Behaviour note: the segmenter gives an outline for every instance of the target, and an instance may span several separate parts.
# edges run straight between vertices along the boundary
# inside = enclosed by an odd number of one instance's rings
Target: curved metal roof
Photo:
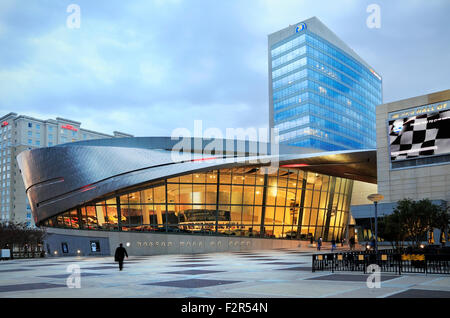
[[[200,152],[211,147],[211,141],[194,138],[186,138],[187,143],[191,143],[192,147],[177,148],[177,141],[167,137],[135,137],[131,138],[104,139],[70,143],[47,148],[40,148],[21,152],[17,158],[24,182],[27,194],[36,223],[69,209],[122,189],[175,176],[216,169],[246,166],[268,166],[272,163],[281,167],[295,168],[368,182],[376,183],[376,150],[341,151],[312,153],[306,153],[305,148],[291,147],[279,147],[280,154],[270,154],[270,144],[222,139],[216,141],[216,152],[205,154]],[[224,146],[224,150],[218,149],[220,144]]]

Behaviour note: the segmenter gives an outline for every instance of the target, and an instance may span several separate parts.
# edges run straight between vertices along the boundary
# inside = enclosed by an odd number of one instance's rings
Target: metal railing
[[[379,251],[378,255],[373,252],[354,252],[336,253],[318,254],[312,255],[312,272],[319,271],[354,271],[367,273],[367,267],[372,264],[377,264],[380,268],[381,272],[389,272],[398,274],[407,273],[442,274],[450,274],[450,254],[433,254],[398,252],[391,250]]]

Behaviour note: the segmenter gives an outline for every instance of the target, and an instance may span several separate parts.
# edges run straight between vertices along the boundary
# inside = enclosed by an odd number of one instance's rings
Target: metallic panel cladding
[[[202,155],[197,148],[191,160],[173,162],[171,148],[174,144],[170,137],[128,138],[108,139],[78,142],[51,147],[24,151],[17,156],[18,163],[36,224],[48,218],[102,196],[133,186],[148,182],[162,180],[169,177],[209,170],[250,165],[268,165],[268,159],[279,159],[281,163],[306,163],[312,171],[323,172],[352,179],[359,179],[354,173],[360,170],[362,174],[361,178],[369,182],[376,180],[375,151],[346,151],[311,154],[304,154],[303,148],[282,147],[280,156],[257,155],[249,150],[249,142],[244,142],[247,154],[233,152],[225,157],[221,154],[213,155]],[[212,157],[221,158],[217,160],[197,160]],[[262,150],[267,144],[257,143]],[[200,147],[205,147],[203,141]]]

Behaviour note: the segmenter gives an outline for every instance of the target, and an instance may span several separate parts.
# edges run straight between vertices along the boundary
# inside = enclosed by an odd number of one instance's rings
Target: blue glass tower
[[[269,75],[270,127],[278,129],[280,143],[329,151],[335,150],[376,148],[375,115],[375,107],[382,103],[382,79],[376,72],[317,18],[313,17],[305,21],[269,35]]]

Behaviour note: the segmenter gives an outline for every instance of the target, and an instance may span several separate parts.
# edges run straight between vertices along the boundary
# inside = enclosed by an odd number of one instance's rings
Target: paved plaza
[[[70,257],[0,261],[0,297],[28,297],[51,298],[55,297],[86,298],[121,298],[125,297],[172,298],[200,297],[215,298],[296,298],[300,297],[317,298],[378,298],[391,297],[410,298],[415,297],[450,298],[450,277],[441,275],[407,274],[400,276],[389,274],[381,274],[381,288],[370,289],[366,285],[367,276],[361,273],[341,272],[311,272],[311,251],[284,249],[243,252],[205,254],[142,256],[131,256],[125,262],[124,270],[120,272],[112,257]],[[68,288],[66,282],[70,274],[67,269],[70,264],[78,264],[81,270],[81,288]]]

